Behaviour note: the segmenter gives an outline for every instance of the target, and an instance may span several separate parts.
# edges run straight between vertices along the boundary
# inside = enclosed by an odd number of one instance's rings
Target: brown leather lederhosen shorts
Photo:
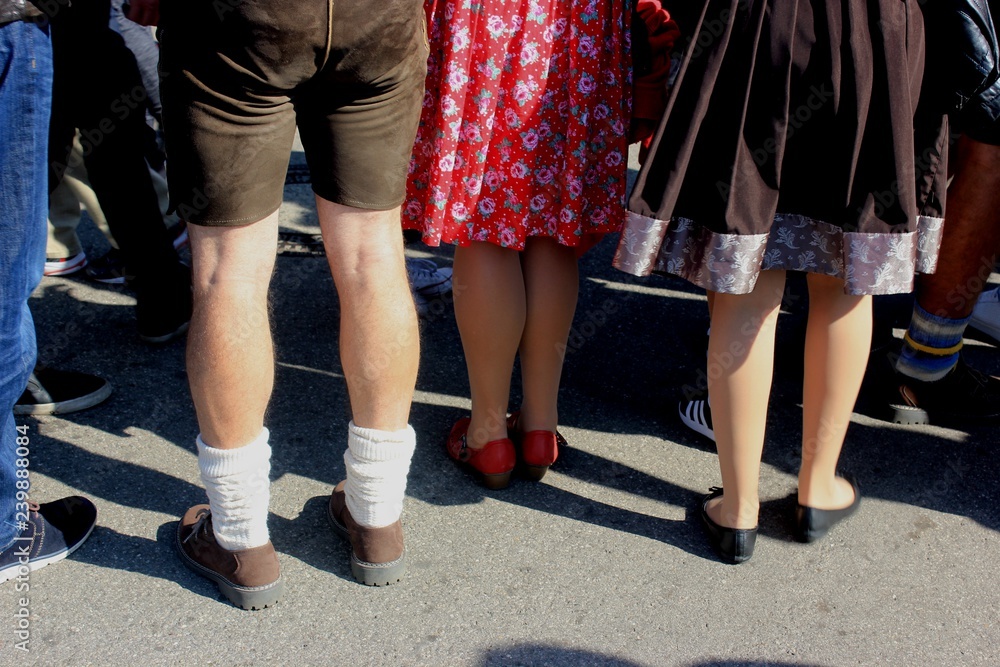
[[[296,125],[299,130],[316,195],[335,203],[370,210],[390,210],[403,201],[408,163],[419,117],[426,71],[427,44],[422,0],[164,0],[160,28],[163,117],[172,205],[184,220],[200,225],[237,226],[259,221],[279,208]]]

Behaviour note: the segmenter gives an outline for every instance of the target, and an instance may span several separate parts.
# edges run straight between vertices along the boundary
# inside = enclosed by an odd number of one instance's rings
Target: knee
[[[265,300],[275,264],[276,244],[276,231],[272,236],[266,229],[254,230],[250,228],[211,228],[188,225],[193,263],[192,270],[192,285],[196,298],[215,294],[224,295],[230,294],[257,300]]]
[[[216,300],[239,302],[247,304],[266,304],[271,274],[271,270],[242,266],[229,271],[224,264],[217,264],[210,269],[206,266],[200,271],[197,262],[192,272],[192,284],[195,306],[198,307],[209,301]]]
[[[359,244],[347,252],[345,248],[329,255],[331,269],[338,291],[363,291],[389,284],[396,279],[405,280],[405,263],[401,239],[397,244],[378,242]]]

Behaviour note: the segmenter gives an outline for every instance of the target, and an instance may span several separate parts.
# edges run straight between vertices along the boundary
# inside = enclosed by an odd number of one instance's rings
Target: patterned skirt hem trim
[[[618,269],[636,276],[647,276],[653,273],[677,275],[707,290],[733,294],[744,294],[752,291],[760,271],[778,269],[810,272],[838,277],[845,281],[845,294],[857,295],[906,293],[913,290],[914,273],[932,273],[935,269],[943,222],[941,218],[918,216],[916,231],[904,233],[872,233],[850,232],[831,224],[799,215],[776,214],[769,233],[751,235],[715,233],[687,217],[664,221],[630,212],[622,233],[613,264]]]

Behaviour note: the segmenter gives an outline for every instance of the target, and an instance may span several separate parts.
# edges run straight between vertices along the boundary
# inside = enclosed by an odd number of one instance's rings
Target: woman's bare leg
[[[773,369],[774,335],[785,282],[785,271],[762,271],[752,293],[743,295],[716,293],[713,302],[708,364],[709,391],[723,486],[726,494],[708,504],[707,513],[715,523],[728,528],[748,529],[756,527],[759,507],[758,482]]]
[[[479,448],[491,441],[507,437],[506,419],[513,363],[525,328],[526,312],[525,286],[518,252],[486,242],[474,242],[468,246],[456,248],[453,270],[453,287],[456,320],[460,331],[469,376],[472,404],[472,416],[467,438],[469,447]]]

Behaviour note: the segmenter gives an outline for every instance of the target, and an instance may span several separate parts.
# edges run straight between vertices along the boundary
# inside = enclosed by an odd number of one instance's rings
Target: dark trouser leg
[[[120,37],[108,28],[110,4],[101,0],[75,0],[72,6],[65,8],[53,23],[53,40],[55,67],[54,110],[50,143],[50,162],[53,181],[61,176],[59,165],[66,163],[74,126],[81,130],[85,159],[92,184],[131,273],[138,279],[140,319],[144,301],[173,301],[180,298],[183,273],[178,270],[178,258],[165,227],[145,159],[145,151],[149,130],[144,117],[145,94],[135,60]]]

